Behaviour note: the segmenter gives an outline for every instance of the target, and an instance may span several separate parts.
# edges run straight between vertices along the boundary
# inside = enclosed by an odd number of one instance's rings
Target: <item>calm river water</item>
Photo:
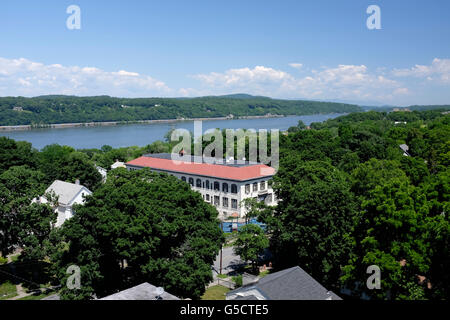
[[[131,124],[107,126],[41,129],[34,129],[23,131],[0,132],[0,136],[6,136],[19,141],[27,141],[32,143],[35,148],[40,149],[47,145],[54,143],[71,146],[77,149],[88,148],[100,148],[104,145],[109,145],[115,148],[129,146],[144,146],[158,140],[163,140],[166,133],[171,129],[183,128],[193,132],[194,126],[194,121],[182,121],[178,122],[150,124]],[[324,115],[320,115],[294,116],[275,118],[241,119],[231,120],[212,120],[202,121],[202,128],[203,132],[211,128],[230,129],[277,129],[281,131],[286,130],[292,126],[296,126],[300,119],[307,125],[313,122],[320,122],[342,115],[340,114],[330,114]]]

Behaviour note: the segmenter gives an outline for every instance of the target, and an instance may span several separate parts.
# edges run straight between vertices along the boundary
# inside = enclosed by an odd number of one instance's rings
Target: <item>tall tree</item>
[[[51,230],[51,224],[56,222],[56,214],[49,205],[44,204],[32,203],[33,199],[43,194],[45,190],[44,175],[41,173],[23,166],[11,168],[0,175],[0,251],[2,255],[8,254],[16,247],[22,247],[25,249],[24,256],[35,259],[41,258],[45,255],[45,251],[43,247],[45,241],[49,238]]]
[[[253,271],[256,271],[257,267],[257,263],[259,255],[269,246],[269,241],[263,230],[257,225],[253,224],[249,224],[242,227],[239,231],[238,237],[234,245],[234,250],[235,254],[239,255],[244,261],[251,261]]]
[[[335,288],[340,274],[340,268],[346,261],[350,247],[350,234],[356,207],[354,197],[350,191],[350,186],[343,173],[328,163],[319,161],[302,161],[299,157],[292,156],[283,159],[279,170],[274,179],[274,188],[277,196],[280,200],[273,215],[266,215],[262,218],[268,225],[271,235],[271,246],[280,266],[288,266],[299,265],[321,282],[331,288]]]
[[[153,173],[148,170],[130,171],[119,169],[112,173],[106,182],[87,199],[85,205],[76,208],[77,214],[63,225],[63,233],[69,246],[67,251],[60,252],[53,257],[59,267],[58,276],[64,284],[68,276],[64,273],[69,265],[77,265],[81,268],[82,288],[78,292],[63,288],[63,297],[69,299],[89,299],[95,295],[100,297],[134,285],[147,281],[181,297],[199,298],[203,293],[205,285],[212,280],[211,266],[223,241],[223,235],[219,227],[218,214],[215,208],[203,201],[199,193],[192,191],[189,185],[172,176]]]

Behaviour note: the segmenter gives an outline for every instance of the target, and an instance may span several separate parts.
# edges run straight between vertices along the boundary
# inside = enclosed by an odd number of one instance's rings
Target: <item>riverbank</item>
[[[289,115],[277,115],[267,114],[269,115],[255,116],[241,116],[237,117],[231,116],[222,117],[204,118],[187,118],[171,119],[149,120],[123,121],[114,121],[96,122],[74,123],[47,124],[31,125],[2,126],[0,126],[0,131],[6,132],[11,131],[19,131],[35,129],[50,128],[54,129],[63,128],[88,127],[103,126],[110,126],[132,124],[159,124],[179,122],[188,121],[201,121],[224,120],[251,119],[279,118],[285,117],[289,117]]]

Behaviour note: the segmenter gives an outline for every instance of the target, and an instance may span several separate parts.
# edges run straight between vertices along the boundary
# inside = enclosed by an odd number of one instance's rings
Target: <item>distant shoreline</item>
[[[295,116],[297,115],[276,115],[268,114],[270,115],[254,116],[244,116],[232,117],[228,116],[224,117],[202,118],[189,118],[171,119],[149,120],[121,121],[90,122],[72,123],[49,124],[33,125],[0,126],[0,131],[4,132],[15,131],[23,131],[35,129],[51,128],[54,129],[68,128],[83,127],[108,126],[120,125],[129,124],[144,124],[167,123],[179,122],[188,121],[198,121],[221,120],[255,119],[264,118],[279,118],[284,117]]]

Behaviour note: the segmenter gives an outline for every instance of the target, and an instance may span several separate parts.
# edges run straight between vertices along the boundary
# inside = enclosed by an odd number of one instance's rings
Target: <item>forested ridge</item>
[[[0,97],[0,125],[4,126],[15,125],[34,125],[93,122],[122,121],[133,121],[150,120],[225,117],[231,115],[235,117],[250,116],[281,115],[298,115],[357,112],[363,110],[358,106],[349,104],[298,100],[283,100],[245,95],[232,95],[228,96],[215,96],[192,98],[117,98],[106,96],[87,97],[65,96],[43,96],[30,98],[20,97]]]

